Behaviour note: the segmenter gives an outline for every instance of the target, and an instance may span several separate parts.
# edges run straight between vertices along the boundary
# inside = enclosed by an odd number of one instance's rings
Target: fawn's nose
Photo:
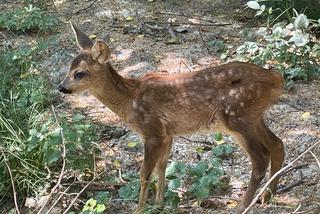
[[[69,94],[73,92],[72,91],[66,88],[62,85],[61,84],[58,86],[58,90],[63,93],[65,94]]]

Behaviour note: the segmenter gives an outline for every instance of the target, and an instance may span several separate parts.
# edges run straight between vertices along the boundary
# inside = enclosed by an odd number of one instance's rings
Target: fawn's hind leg
[[[263,131],[262,136],[263,134],[264,143],[270,154],[271,162],[271,166],[270,170],[269,179],[278,171],[280,170],[283,164],[285,155],[284,146],[282,140],[275,135],[265,124],[264,121],[261,121],[260,129]],[[270,198],[271,194],[275,194],[276,192],[276,187],[279,180],[280,176],[278,176],[270,183],[269,187],[269,191],[265,192],[262,198],[262,203],[263,203],[267,202]]]
[[[238,144],[246,151],[250,158],[252,166],[252,171],[250,180],[248,186],[247,190],[240,204],[237,209],[236,213],[239,214],[243,212],[248,206],[252,201],[257,190],[262,180],[265,176],[270,160],[270,154],[268,150],[264,145],[260,135],[259,136],[258,120],[247,120],[243,119],[242,121],[229,119],[226,124],[226,126],[232,134],[236,136],[238,140]],[[251,121],[250,123],[245,121]]]

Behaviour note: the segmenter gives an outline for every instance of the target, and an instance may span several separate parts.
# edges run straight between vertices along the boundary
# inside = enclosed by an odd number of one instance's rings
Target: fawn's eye
[[[83,78],[85,75],[86,77],[86,72],[82,71],[82,73],[80,70],[78,73],[77,71],[74,75],[74,79],[79,80]]]

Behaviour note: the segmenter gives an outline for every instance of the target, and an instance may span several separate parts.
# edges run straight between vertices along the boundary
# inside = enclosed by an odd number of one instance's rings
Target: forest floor
[[[61,35],[57,44],[52,50],[52,55],[41,65],[43,69],[50,73],[51,81],[55,86],[62,80],[67,71],[71,61],[78,51],[68,21],[71,20],[92,37],[106,41],[113,51],[111,63],[121,75],[129,77],[139,77],[151,71],[164,71],[171,73],[187,72],[224,63],[215,53],[212,47],[208,48],[204,41],[217,39],[222,40],[227,48],[232,52],[243,42],[243,32],[249,20],[243,6],[245,1],[211,1],[207,0],[197,1],[156,1],[104,0],[94,1],[82,0],[80,1],[54,1],[56,6],[50,5],[50,10],[65,23],[60,25],[58,30]],[[284,141],[286,153],[285,164],[292,160],[313,144],[320,140],[320,80],[313,80],[309,82],[296,82],[292,90],[285,90],[278,103],[271,107],[266,116],[267,125]],[[143,156],[143,145],[141,144],[134,148],[128,148],[127,143],[133,141],[139,141],[139,137],[129,129],[123,121],[93,97],[85,92],[80,95],[66,95],[58,94],[59,106],[56,111],[81,111],[91,120],[100,125],[104,131],[96,134],[106,135],[99,144],[103,147],[107,167],[117,160],[121,162],[122,174],[129,170],[138,172]],[[282,192],[277,194],[270,204],[263,206],[256,205],[251,212],[256,213],[292,213],[297,209],[296,213],[320,213],[320,181],[319,164],[312,154],[308,153],[293,165],[292,169],[283,175],[278,186]],[[249,159],[232,138],[224,135],[224,140],[229,143],[233,143],[235,149],[231,156],[223,160],[223,167],[230,180],[228,192],[213,196],[208,199],[216,204],[215,208],[208,208],[198,205],[192,201],[183,201],[177,209],[167,212],[186,213],[234,213],[234,206],[242,197],[249,179],[251,167]],[[189,163],[195,162],[199,158],[195,148],[205,141],[214,142],[213,135],[192,135],[187,137],[190,141],[179,137],[175,138],[169,161],[177,160]],[[135,201],[114,200],[106,213],[132,213],[137,206]],[[316,157],[320,158],[320,146],[312,150]],[[168,29],[168,20],[174,21],[169,34]],[[21,36],[15,40],[26,41],[32,39]],[[209,154],[203,154],[201,158],[207,158]]]

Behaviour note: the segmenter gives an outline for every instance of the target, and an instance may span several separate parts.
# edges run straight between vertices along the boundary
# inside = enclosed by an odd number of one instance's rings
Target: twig
[[[161,12],[161,11],[156,13],[158,14],[171,15],[176,16],[180,16],[188,18],[192,18],[188,16],[188,15],[180,13],[163,12]],[[205,19],[195,16],[194,17],[195,19],[206,22],[215,23],[217,22],[211,20]]]
[[[49,214],[51,211],[60,200],[66,193],[70,188],[73,184],[73,183],[67,187],[63,192],[59,193],[60,195],[59,196],[51,206],[46,213]]]
[[[177,38],[174,32],[173,33],[172,25],[173,24],[169,23],[167,28],[168,32],[170,35],[172,39],[177,40]]]
[[[285,170],[293,165],[293,163],[294,163],[307,153],[309,152],[315,147],[320,144],[320,141],[318,141],[318,142],[311,146],[296,158],[292,161],[288,163],[285,167],[282,168],[271,177],[268,181],[263,187],[257,195],[253,200],[249,206],[242,212],[242,214],[246,214],[250,209],[256,202],[265,190],[274,179],[278,176]]]
[[[205,26],[220,26],[233,25],[230,23],[214,23],[216,24],[201,23],[185,22],[165,22],[157,21],[159,22],[153,21],[147,21],[144,23],[155,24],[170,24],[170,23],[174,25],[188,25]]]
[[[0,35],[4,38],[7,39],[7,36],[0,31]]]
[[[199,27],[198,29],[200,38],[203,44],[207,50],[209,54],[213,56],[213,54],[211,50],[208,46],[205,40],[204,40],[201,28]]]
[[[152,30],[164,30],[165,28],[157,26],[155,26],[145,23],[144,26],[146,26],[146,27],[151,29]]]
[[[212,147],[216,145],[215,144],[213,141],[212,143],[209,141],[204,141],[192,140],[183,136],[179,136],[179,137],[192,143],[198,143],[207,145]]]
[[[289,185],[278,190],[277,193],[284,193],[295,187],[305,183],[306,182],[302,179],[299,179],[299,180]]]
[[[297,213],[298,211],[301,207],[301,202],[299,205],[292,213]]]
[[[68,207],[63,213],[64,214],[65,214],[70,210],[72,206],[76,201],[78,198],[86,189],[90,184],[103,174],[105,173],[104,171],[95,176],[92,180],[88,182],[86,186],[84,186],[72,201]]]
[[[124,180],[122,176],[122,171],[120,166],[119,168],[119,172],[118,170],[119,176],[119,180],[124,183],[126,183],[128,182]]]
[[[181,60],[182,63],[186,66],[190,73],[191,72],[194,70],[192,67],[191,67],[185,62],[183,61],[185,60]]]
[[[87,187],[87,190],[94,191],[108,190],[112,188],[110,187],[119,187],[123,186],[123,185],[128,182],[120,183],[104,183],[106,182],[100,183],[96,182],[92,182],[91,181],[90,186]],[[77,186],[77,185],[83,188],[85,186],[89,183],[85,181],[76,181],[78,182],[68,183],[61,184],[64,186],[68,186],[72,185],[73,186]]]
[[[98,0],[94,0],[93,2],[86,7],[79,10],[71,14],[74,15],[86,10],[95,4]]]
[[[310,164],[303,164],[295,166],[294,166],[288,169],[288,170],[281,173],[280,176],[282,176],[296,169],[300,169],[305,167],[309,165]]]
[[[37,214],[41,214],[41,213],[44,208],[48,203],[53,194],[59,186],[63,177],[65,171],[66,159],[65,161],[66,154],[66,150],[64,137],[63,130],[58,120],[57,116],[55,112],[54,106],[50,106],[52,107],[53,114],[57,125],[58,125],[60,132],[62,143],[62,162],[63,160],[61,171],[59,177],[55,186],[51,189],[50,194],[49,194],[46,202],[45,202],[37,213]]]
[[[315,158],[317,163],[320,169],[320,162],[316,155],[311,151],[310,150],[311,155]]]
[[[7,158],[5,154],[2,146],[0,146],[0,149],[4,159],[4,162],[6,166],[9,173],[10,178],[13,192],[14,202],[16,210],[16,213],[19,214],[20,214],[20,212],[17,200],[17,193],[16,191],[14,182],[10,166],[9,166]]]
[[[294,213],[297,214],[306,214],[304,213],[308,214],[306,213],[311,213],[312,211],[320,211],[320,207],[318,206],[319,207],[312,208],[308,210],[297,212]],[[317,212],[313,212],[315,213]]]

